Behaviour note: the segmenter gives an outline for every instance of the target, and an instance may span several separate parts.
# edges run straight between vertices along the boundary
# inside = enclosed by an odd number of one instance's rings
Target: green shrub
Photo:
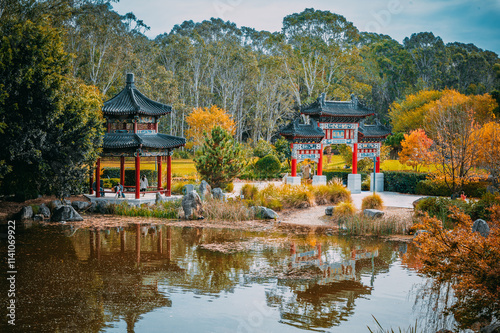
[[[157,183],[157,171],[155,170],[142,170],[141,169],[140,174],[141,179],[144,174],[148,180],[149,187],[150,186],[155,186]],[[135,186],[135,170],[131,169],[132,170],[125,170],[125,185],[128,186]]]
[[[276,177],[281,169],[281,164],[279,160],[275,155],[269,154],[264,157],[260,158],[255,164],[255,172],[261,176],[265,178],[271,178]]]
[[[451,197],[453,191],[442,181],[431,179],[421,181],[417,184],[416,191],[417,194],[426,195],[440,196]],[[489,183],[482,181],[476,181],[467,183],[463,186],[462,190],[467,197],[479,198],[486,193],[486,188]]]
[[[120,178],[120,168],[116,167],[107,167],[102,169],[102,177],[105,178]]]
[[[177,159],[188,159],[193,158],[194,155],[190,152],[186,150],[175,150],[172,156],[172,158]]]
[[[491,220],[491,212],[488,210],[494,205],[500,205],[500,194],[492,194],[487,192],[482,196],[480,200],[474,203],[470,212],[470,215],[473,220],[479,219],[483,219],[488,221]]]
[[[453,200],[448,198],[440,197],[430,197],[422,199],[418,202],[415,208],[416,213],[427,213],[430,217],[435,217],[442,221],[444,226],[449,228],[454,225],[449,224],[456,222],[449,217],[451,213],[451,207],[457,207],[461,211],[469,215],[472,210],[472,208],[475,203],[473,202],[467,202],[459,199],[457,200]]]
[[[403,171],[384,171],[384,190],[386,191],[403,193],[416,194],[417,185],[419,182],[427,179],[427,173],[422,173]]]
[[[259,139],[259,140],[253,150],[253,155],[257,157],[262,158],[268,155],[269,155],[273,154],[274,150],[272,144],[267,141],[263,139]]]
[[[103,187],[106,188],[112,188],[117,185],[120,181],[120,179],[118,178],[104,178],[103,181]]]
[[[383,203],[382,198],[376,193],[363,198],[362,203],[362,210],[369,209],[383,209]]]
[[[363,182],[362,180],[361,186],[361,190],[364,191],[370,191],[370,185],[371,181],[370,177],[367,177]]]

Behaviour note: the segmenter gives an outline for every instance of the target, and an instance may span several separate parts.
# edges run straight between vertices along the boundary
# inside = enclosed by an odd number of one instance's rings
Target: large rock
[[[221,188],[214,188],[212,191],[212,195],[214,199],[221,200],[225,200],[225,195]]]
[[[53,200],[51,203],[52,206],[54,210],[62,206],[62,204],[60,200]]]
[[[427,198],[425,197],[421,197],[423,198],[420,198],[414,201],[413,202],[412,204],[414,208],[415,209],[418,203],[423,200]]]
[[[46,218],[50,218],[51,214],[50,210],[45,204],[41,204],[38,209],[38,213],[43,215],[45,219]]]
[[[90,202],[86,201],[73,201],[71,204],[75,210],[80,211],[82,211],[88,208],[91,204]]]
[[[185,195],[193,191],[194,189],[194,185],[192,184],[187,184],[183,187],[182,192]]]
[[[490,185],[488,185],[486,189],[487,192],[492,194],[496,194],[499,193],[499,189],[494,186]]]
[[[325,215],[330,216],[334,215],[333,214],[334,207],[333,206],[329,206],[327,207],[326,207],[325,211]]]
[[[250,209],[252,214],[257,218],[266,219],[277,219],[280,217],[279,216],[276,212],[271,209],[261,206],[252,206]]]
[[[496,322],[489,325],[480,329],[480,333],[500,333],[500,322]]]
[[[30,206],[26,206],[22,208],[19,213],[19,217],[21,220],[30,219],[32,218],[34,213],[32,207]]]
[[[202,207],[202,201],[200,197],[196,191],[193,191],[183,196],[182,203],[182,205],[186,219],[195,219],[201,216],[203,212]]]
[[[383,217],[385,213],[382,211],[374,209],[365,209],[363,212],[364,215],[371,218],[378,218]]]
[[[197,189],[200,197],[201,197],[202,200],[205,200],[211,197],[211,186],[204,180],[203,179]]]
[[[37,214],[33,216],[33,220],[39,222],[39,221],[43,221],[44,219],[44,215],[42,214]]]
[[[489,226],[486,221],[485,221],[481,219],[476,219],[478,220],[474,221],[472,228],[472,232],[479,232],[483,237],[487,237],[489,234],[490,230]]]
[[[73,207],[69,205],[64,205],[60,207],[56,209],[55,209],[51,219],[54,222],[60,222],[64,221],[68,222],[77,221],[83,221],[83,219]]]

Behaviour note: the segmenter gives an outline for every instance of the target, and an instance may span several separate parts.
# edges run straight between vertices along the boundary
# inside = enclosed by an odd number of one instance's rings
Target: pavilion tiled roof
[[[375,114],[363,106],[358,102],[357,98],[353,94],[351,101],[329,101],[325,100],[327,94],[322,93],[315,102],[305,105],[300,108],[301,113],[306,115],[313,116],[323,116],[346,117],[357,117],[362,118]]]
[[[136,149],[141,147],[146,148],[167,149],[180,147],[185,145],[187,139],[183,138],[159,133],[152,134],[130,133],[106,133],[103,139],[103,149],[109,149],[132,148]]]
[[[310,119],[309,124],[300,124],[300,117],[298,117],[293,120],[287,125],[280,130],[280,134],[285,137],[296,138],[323,138],[325,134],[323,130],[319,127],[314,119]]]
[[[385,138],[392,133],[391,132],[391,131],[380,123],[379,123],[372,125],[368,125],[362,124],[360,125],[359,130],[360,134],[364,137],[375,138]]]
[[[102,110],[105,115],[128,115],[132,114],[134,115],[159,116],[166,115],[172,111],[172,107],[168,105],[153,101],[144,95],[135,87],[133,74],[127,74],[127,80],[126,87],[120,92],[112,98],[104,103]]]

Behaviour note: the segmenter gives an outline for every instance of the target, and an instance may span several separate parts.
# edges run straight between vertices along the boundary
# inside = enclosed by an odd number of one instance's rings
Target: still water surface
[[[426,280],[415,273],[415,264],[409,244],[371,239],[356,239],[333,236],[270,234],[220,229],[184,228],[139,224],[97,230],[85,228],[77,229],[69,225],[59,226],[36,225],[17,232],[17,289],[18,301],[16,327],[0,327],[2,332],[215,332],[368,332],[367,325],[376,328],[372,315],[386,328],[407,327],[435,312],[417,299]],[[286,275],[292,267],[295,272],[306,263],[315,265],[324,271],[319,279],[292,278]]]

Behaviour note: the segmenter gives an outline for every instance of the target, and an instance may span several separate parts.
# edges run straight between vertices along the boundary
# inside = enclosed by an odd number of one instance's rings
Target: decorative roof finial
[[[126,84],[129,85],[133,85],[134,83],[134,74],[132,73],[127,73],[126,78]]]
[[[320,103],[323,107],[325,105],[326,93],[324,92],[322,93],[321,94],[319,100]]]
[[[351,96],[351,102],[353,106],[353,107],[357,108],[358,103],[358,99],[354,93],[352,93]]]

